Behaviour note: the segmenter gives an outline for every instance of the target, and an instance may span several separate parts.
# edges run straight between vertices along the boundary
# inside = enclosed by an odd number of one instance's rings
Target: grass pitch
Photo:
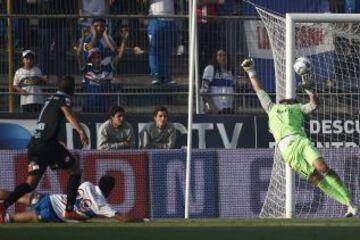
[[[360,235],[360,219],[357,218],[353,219],[333,219],[311,220],[306,219],[298,220],[262,220],[258,219],[250,220],[205,219],[189,220],[174,219],[168,220],[156,220],[145,223],[128,223],[124,224],[111,221],[105,222],[93,222],[72,224],[64,223],[15,224],[8,224],[0,225],[0,240],[11,240],[24,239],[29,240],[33,239],[60,240],[68,239],[101,240],[117,239],[122,240],[134,239],[145,240],[176,240],[199,239],[220,240],[233,239],[250,240],[254,239],[279,240],[283,239],[290,240],[309,240],[307,239],[326,240],[339,239],[343,240],[354,239],[359,239]]]

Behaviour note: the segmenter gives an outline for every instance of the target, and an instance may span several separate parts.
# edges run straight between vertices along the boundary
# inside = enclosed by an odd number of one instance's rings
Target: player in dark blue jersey
[[[58,139],[61,126],[67,119],[78,133],[82,144],[88,144],[88,139],[83,128],[73,114],[71,110],[71,105],[70,96],[74,93],[75,85],[74,79],[69,75],[59,81],[59,90],[53,95],[48,98],[39,116],[35,131],[28,145],[28,175],[25,183],[18,185],[10,195],[0,205],[0,223],[3,223],[6,209],[16,202],[19,198],[35,189],[40,181],[47,167],[54,169],[64,169],[69,175],[67,190],[67,199],[66,210],[64,216],[65,218],[74,219],[78,217],[73,208],[76,198],[77,190],[80,184],[81,172],[78,159],[73,156]]]

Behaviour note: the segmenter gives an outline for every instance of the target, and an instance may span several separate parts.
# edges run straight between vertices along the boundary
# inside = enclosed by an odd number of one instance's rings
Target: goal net
[[[355,203],[358,204],[359,188],[359,149],[358,151],[360,127],[359,121],[360,99],[360,22],[333,20],[337,17],[333,13],[330,20],[305,22],[304,20],[295,22],[294,59],[301,56],[307,56],[312,62],[312,81],[320,102],[318,109],[305,120],[305,127],[308,135],[320,150],[327,164],[339,174],[352,193]],[[294,217],[318,218],[323,217],[342,217],[346,209],[342,206],[326,196],[321,192],[296,174],[294,191],[295,199]],[[285,17],[281,16],[258,7],[256,8],[267,31],[273,55],[276,81],[277,100],[285,97],[286,47],[286,26]],[[281,218],[286,216],[286,186],[285,169],[286,165],[278,151],[275,151],[274,160],[270,182],[265,201],[260,214],[261,218]],[[304,103],[309,97],[297,88],[297,99]],[[296,82],[300,83],[300,78],[296,75]],[[347,18],[344,14],[341,18]]]

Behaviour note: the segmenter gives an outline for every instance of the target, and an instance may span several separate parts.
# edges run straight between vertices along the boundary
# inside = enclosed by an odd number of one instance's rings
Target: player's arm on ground
[[[82,143],[83,144],[87,145],[89,142],[88,138],[84,130],[75,116],[72,112],[71,108],[70,108],[67,106],[62,106],[61,109],[64,114],[65,117],[77,132],[78,132],[80,139]]]
[[[121,222],[144,222],[144,219],[140,218],[133,217],[124,215],[119,213],[117,213],[112,217],[110,218],[118,221]]]
[[[251,58],[248,58],[243,61],[241,65],[246,73],[248,74],[251,84],[253,89],[257,95],[264,110],[268,113],[274,104],[268,94],[264,91],[260,82],[257,76],[255,68],[255,64]]]

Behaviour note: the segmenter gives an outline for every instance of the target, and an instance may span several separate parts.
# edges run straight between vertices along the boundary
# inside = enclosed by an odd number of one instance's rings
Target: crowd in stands
[[[23,112],[38,112],[43,101],[40,96],[30,96],[29,93],[41,93],[42,85],[49,83],[49,76],[56,78],[69,74],[76,74],[82,77],[82,91],[90,94],[83,99],[82,108],[83,112],[106,112],[115,102],[115,98],[105,93],[117,93],[121,92],[121,86],[113,85],[113,77],[121,65],[121,59],[129,53],[135,56],[147,57],[150,81],[143,84],[157,86],[178,86],[173,73],[174,66],[172,57],[177,54],[182,56],[187,48],[186,36],[187,22],[182,19],[174,19],[168,17],[175,14],[184,15],[188,14],[188,0],[80,0],[76,1],[68,0],[48,0],[44,1],[36,0],[18,0],[13,2],[13,13],[18,14],[45,14],[49,15],[58,14],[79,14],[80,18],[36,18],[38,28],[35,36],[30,31],[34,18],[14,18],[14,41],[16,49],[23,49],[21,60],[21,67],[16,72],[14,79],[14,88],[17,92],[27,94],[21,97],[21,107]],[[198,0],[197,14],[198,18],[198,44],[199,66],[205,112],[210,113],[236,113],[232,94],[236,92],[236,77],[240,74],[239,59],[246,54],[239,52],[239,41],[241,36],[234,29],[242,31],[242,25],[237,21],[219,21],[215,16],[229,16],[241,14],[242,1],[228,0]],[[331,11],[351,13],[359,12],[358,1],[350,0],[328,0]],[[136,18],[104,18],[107,14],[120,15],[150,15],[147,20]],[[68,61],[69,53],[76,56],[77,67],[71,66]],[[214,58],[214,54],[226,54],[226,64],[219,63],[219,59]],[[3,0],[0,4],[0,11],[5,12],[6,5]],[[221,98],[227,103],[223,106],[218,106]],[[25,51],[31,51],[29,57],[23,57]],[[4,21],[1,21],[0,28],[4,32]],[[226,94],[223,96],[211,96],[211,94]],[[147,26],[146,34],[140,31]],[[1,41],[5,41],[3,36]],[[30,79],[35,81],[26,81]]]

